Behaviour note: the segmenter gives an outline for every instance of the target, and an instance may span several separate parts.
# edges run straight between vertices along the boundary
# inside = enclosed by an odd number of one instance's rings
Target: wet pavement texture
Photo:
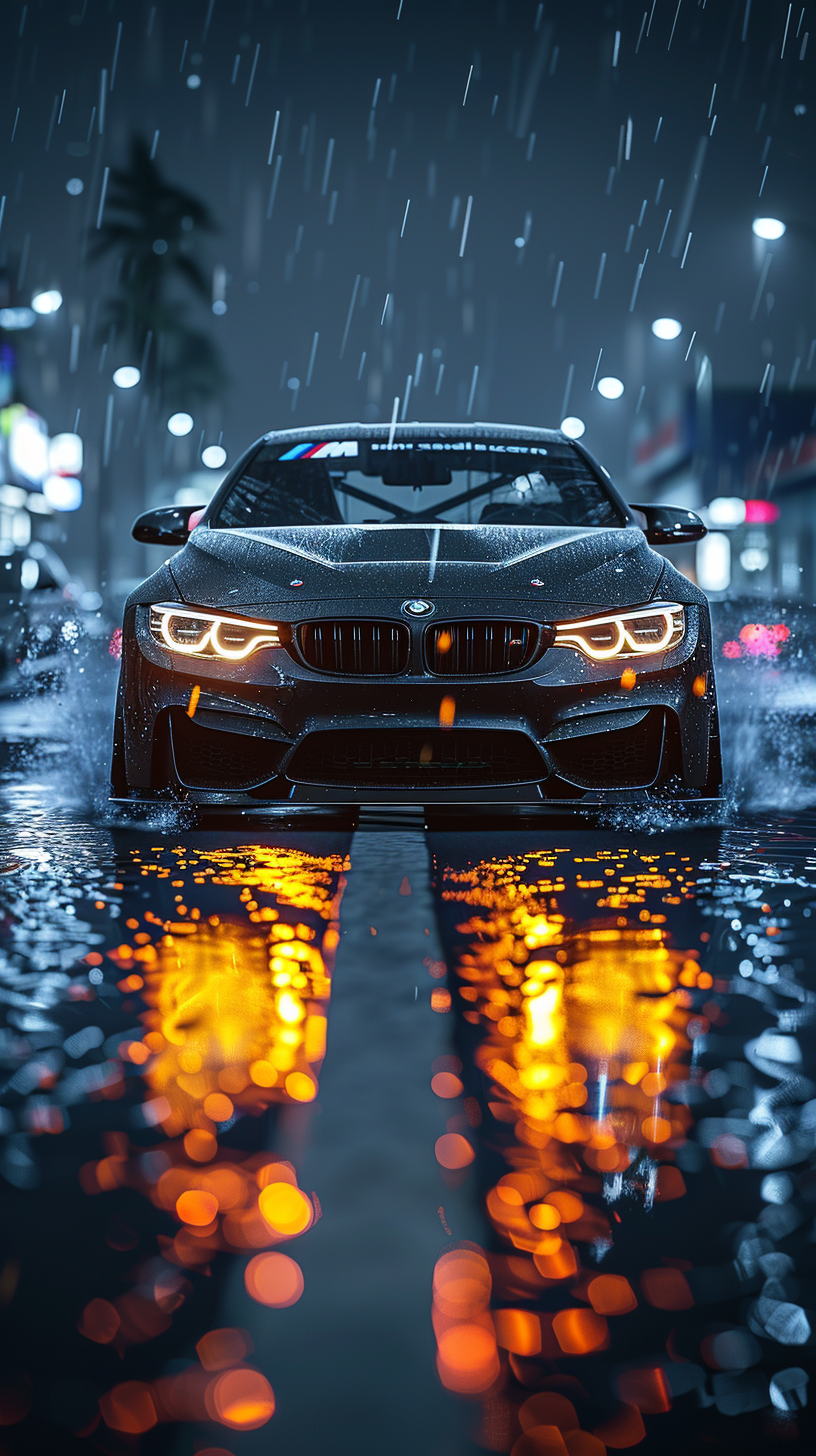
[[[811,1450],[814,1426],[808,1396],[816,1333],[816,1003],[810,920],[816,907],[816,815],[728,802],[722,824],[693,826],[638,815],[590,823],[459,827],[308,819],[297,825],[200,827],[180,813],[115,823],[95,798],[99,734],[62,706],[29,700],[5,706],[0,852],[0,1294],[5,1332],[0,1370],[0,1452],[280,1453],[365,1452],[600,1456],[605,1448],[685,1453],[694,1442],[725,1451]],[[808,744],[772,726],[744,762],[777,763],[779,802],[810,802],[801,770]],[[46,709],[62,722],[62,736],[40,731]]]

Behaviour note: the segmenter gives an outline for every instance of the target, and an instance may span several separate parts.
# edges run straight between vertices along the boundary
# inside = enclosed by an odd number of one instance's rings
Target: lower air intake
[[[589,789],[609,789],[647,787],[654,783],[660,770],[665,732],[665,714],[663,709],[653,707],[642,721],[633,727],[582,736],[547,745],[555,773],[577,787]]]
[[[176,773],[183,786],[216,792],[245,790],[273,778],[287,745],[245,735],[200,727],[183,712],[172,712],[171,717],[172,747]]]
[[[410,789],[483,786],[541,781],[547,770],[533,742],[523,732],[494,730],[387,729],[319,731],[308,735],[296,751],[285,772],[292,781],[330,786],[395,787]]]

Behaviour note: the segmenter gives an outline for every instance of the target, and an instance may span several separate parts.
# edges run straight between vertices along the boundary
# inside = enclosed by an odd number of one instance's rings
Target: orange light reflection
[[[219,1249],[247,1254],[246,1289],[259,1304],[282,1310],[300,1298],[304,1280],[296,1261],[281,1253],[257,1253],[304,1234],[321,1214],[318,1200],[299,1189],[296,1168],[265,1153],[246,1153],[220,1140],[235,1118],[263,1113],[273,1103],[302,1104],[315,1100],[326,1043],[327,1014],[345,864],[341,858],[267,846],[243,846],[236,849],[151,849],[144,858],[134,853],[135,865],[145,879],[169,880],[178,891],[172,921],[146,910],[143,929],[109,955],[124,973],[122,992],[142,992],[144,1039],[124,1042],[118,1051],[130,1074],[144,1079],[143,1121],[164,1139],[147,1153],[121,1133],[106,1134],[106,1156],[81,1168],[80,1181],[88,1194],[132,1187],[177,1219],[178,1232],[157,1238],[165,1273],[111,1301],[95,1298],[85,1307],[78,1328],[88,1340],[111,1345],[120,1353],[165,1331],[191,1287],[185,1273],[206,1270]],[[148,1382],[120,1382],[99,1400],[102,1417],[110,1429],[135,1437],[163,1421],[214,1421],[235,1431],[257,1429],[272,1417],[276,1399],[264,1374],[244,1363],[252,1345],[244,1330],[206,1332],[196,1346],[198,1361],[181,1372]],[[221,886],[229,914],[204,916],[196,904],[198,885]]]
[[[499,1136],[508,1170],[487,1190],[486,1211],[497,1238],[511,1255],[445,1253],[436,1266],[433,1307],[441,1381],[460,1393],[494,1397],[502,1362],[542,1362],[541,1379],[557,1361],[591,1355],[608,1347],[614,1322],[637,1307],[639,1296],[624,1275],[581,1267],[582,1244],[605,1252],[613,1246],[613,1225],[603,1193],[610,1180],[625,1178],[646,1202],[682,1197],[686,1186],[673,1160],[690,1124],[689,1108],[665,1097],[673,1083],[686,1077],[688,988],[701,984],[697,959],[672,947],[662,906],[679,904],[694,892],[681,857],[618,848],[576,858],[567,850],[498,859],[444,872],[442,898],[466,911],[458,930],[465,939],[450,987],[461,1017],[483,1033],[473,1058],[487,1080],[485,1101],[494,1121],[487,1146],[494,1150]],[[522,1429],[513,1453],[562,1450],[578,1456],[642,1439],[643,1422],[628,1390],[615,1417],[594,1432],[579,1431],[574,1408],[563,1397],[547,1391],[521,1406]],[[482,1258],[489,1283],[491,1323],[500,1359],[489,1354],[485,1299],[451,1300],[445,1260]],[[639,1294],[656,1308],[683,1309],[691,1302],[689,1286],[679,1270],[645,1270]],[[568,880],[595,900],[589,918],[573,924],[562,911]],[[486,1286],[461,1274],[461,1286],[482,1292]],[[550,1313],[544,1293],[561,1289]],[[658,1392],[650,1409],[663,1409]]]

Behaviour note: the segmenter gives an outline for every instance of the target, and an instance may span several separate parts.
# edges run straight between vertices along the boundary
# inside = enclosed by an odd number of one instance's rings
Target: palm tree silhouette
[[[145,139],[136,135],[131,142],[129,167],[111,169],[103,222],[90,249],[91,262],[116,252],[120,259],[114,292],[106,301],[99,327],[100,338],[112,338],[128,351],[128,362],[142,363],[144,383],[152,396],[158,390],[166,407],[175,411],[212,398],[225,386],[226,378],[217,347],[208,335],[190,324],[190,295],[205,302],[209,296],[209,284],[196,252],[196,234],[217,232],[209,208],[193,194],[166,182],[151,156]]]

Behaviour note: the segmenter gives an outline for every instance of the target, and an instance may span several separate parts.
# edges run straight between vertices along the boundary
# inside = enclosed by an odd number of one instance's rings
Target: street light
[[[170,417],[167,423],[168,432],[177,437],[182,437],[188,435],[194,427],[194,421],[192,416],[185,412],[177,412]]]
[[[226,463],[227,453],[225,449],[220,445],[210,445],[203,450],[201,456],[202,462],[207,468],[214,469],[219,469]]]
[[[759,238],[766,241],[775,241],[781,238],[786,232],[786,225],[780,219],[767,218],[754,218],[752,225],[752,231]]]
[[[616,377],[612,376],[607,376],[602,378],[598,381],[597,388],[598,392],[605,398],[611,400],[616,400],[622,396],[624,392],[624,385],[622,381]]]
[[[682,324],[678,320],[667,317],[655,319],[652,325],[652,333],[658,338],[662,340],[669,341],[676,339],[682,333]]]
[[[47,477],[43,484],[43,495],[50,506],[57,511],[69,512],[79,509],[82,503],[83,491],[81,482],[74,477],[53,474]]]
[[[0,309],[0,328],[9,331],[23,330],[32,327],[36,320],[36,315],[32,309],[24,306],[11,306]]]
[[[57,289],[38,291],[33,297],[31,305],[36,314],[47,315],[57,312],[62,305],[63,300],[62,295]]]
[[[113,381],[116,386],[122,389],[129,389],[135,387],[140,381],[141,377],[140,370],[134,366],[121,366],[113,372]]]
[[[49,441],[48,456],[50,470],[55,474],[70,476],[77,476],[83,469],[84,448],[82,439],[78,434],[71,432],[64,432],[56,435]]]
[[[578,417],[566,417],[561,423],[560,427],[563,434],[570,439],[579,439],[585,432],[585,422]]]

